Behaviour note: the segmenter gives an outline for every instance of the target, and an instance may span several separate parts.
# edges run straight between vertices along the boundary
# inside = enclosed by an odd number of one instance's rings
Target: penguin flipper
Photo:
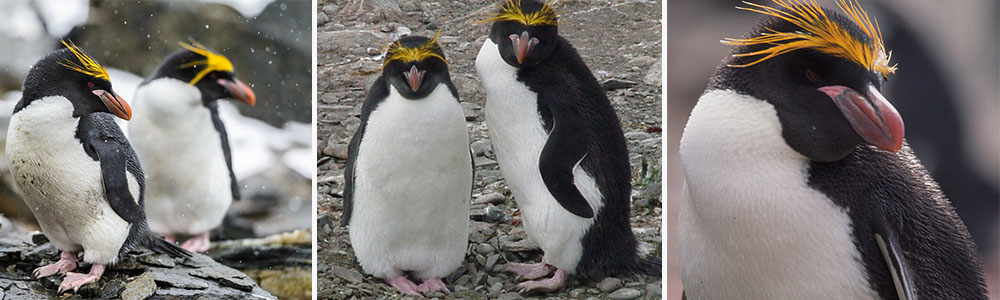
[[[540,155],[539,168],[543,181],[551,194],[564,209],[580,217],[587,218],[594,218],[594,212],[575,184],[573,170],[584,158],[588,151],[589,141],[585,125],[580,118],[567,116],[568,112],[564,108],[552,107],[552,129]]]
[[[912,277],[909,273],[909,268],[903,256],[903,252],[897,240],[894,232],[883,222],[874,235],[874,237],[890,272],[898,298],[901,300],[911,300],[915,299],[916,292],[913,286]]]
[[[363,133],[365,129],[365,123],[364,120],[351,140],[348,150],[348,158],[345,169],[345,183],[343,195],[343,209],[341,219],[341,225],[346,226],[349,224],[352,213],[354,188],[354,169],[358,154],[358,149],[360,145]]]
[[[223,123],[219,115],[217,103],[213,103],[205,105],[210,111],[211,118],[214,126],[220,137],[223,152],[230,179],[230,187],[233,200],[240,200],[241,196],[238,182],[232,167],[232,156],[231,147],[228,138],[227,132]]]
[[[144,223],[145,219],[144,211],[141,205],[144,180],[140,170],[137,175],[133,169],[138,169],[137,159],[129,143],[120,129],[109,114],[99,113],[82,116],[78,126],[77,135],[85,145],[85,150],[89,156],[99,162],[106,199],[115,213],[131,224]],[[127,174],[130,170],[140,185],[140,194],[138,199],[130,192]]]

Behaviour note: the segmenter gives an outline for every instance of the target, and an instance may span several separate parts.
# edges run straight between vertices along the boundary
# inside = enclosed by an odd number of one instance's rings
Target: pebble
[[[328,15],[335,15],[339,9],[338,5],[332,4],[326,4],[328,5],[324,5],[322,9],[323,13],[327,14]]]
[[[354,270],[335,265],[330,265],[328,271],[336,276],[348,281],[352,283],[359,283],[363,281],[363,275],[360,273]]]
[[[488,139],[483,140],[478,140],[474,142],[470,145],[471,150],[475,156],[485,156],[492,153],[492,142]]]
[[[600,281],[597,285],[598,289],[605,293],[614,291],[622,287],[623,283],[621,279],[613,277],[607,277]]]
[[[638,82],[628,80],[613,78],[607,80],[602,83],[602,87],[607,91],[610,91],[620,89],[629,88],[634,86],[638,84]]]
[[[662,296],[662,282],[653,282],[655,283],[651,283],[647,284],[645,288],[646,292],[646,299],[660,299]]]
[[[609,295],[609,299],[620,300],[626,300],[635,299],[641,296],[642,292],[636,289],[630,288],[622,288],[613,292]]]
[[[629,140],[636,140],[640,141],[648,139],[653,137],[652,135],[646,132],[642,131],[631,131],[624,134],[625,138]]]
[[[341,159],[347,159],[348,157],[349,148],[347,144],[342,144],[336,143],[338,144],[328,144],[323,150],[323,154],[336,158]]]
[[[578,298],[582,296],[585,292],[585,290],[581,288],[577,288],[572,290],[571,290],[568,295],[572,298]]]
[[[501,256],[498,254],[492,254],[487,257],[485,266],[483,267],[487,270],[490,270],[495,266]]]
[[[501,193],[493,192],[495,193],[490,193],[482,196],[477,199],[473,204],[489,204],[498,205],[503,203],[506,201],[506,197]]]
[[[490,295],[495,295],[499,294],[502,290],[503,288],[503,284],[498,282],[491,285],[488,291]]]
[[[482,243],[477,246],[476,251],[480,254],[484,255],[488,255],[493,253],[497,250],[491,245],[486,243]]]
[[[497,299],[498,300],[514,300],[525,299],[519,294],[515,292],[511,292],[509,293],[505,293],[500,295]]]
[[[327,14],[323,12],[321,12],[317,14],[317,23],[318,25],[322,25],[328,23],[330,20]]]

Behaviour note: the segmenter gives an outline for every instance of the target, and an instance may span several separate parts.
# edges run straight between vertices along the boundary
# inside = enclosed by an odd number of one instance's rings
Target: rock
[[[321,58],[325,58],[332,53],[347,53],[360,56],[369,56],[367,49],[373,47],[377,48],[389,38],[385,34],[364,30],[344,30],[328,32],[321,31],[317,33],[317,52]]]
[[[577,299],[581,297],[585,292],[585,290],[581,288],[575,288],[569,292],[569,296],[572,298]]]
[[[342,144],[338,143],[336,144],[328,144],[323,150],[323,154],[336,158],[341,159],[348,159],[349,146],[346,144]]]
[[[499,164],[494,160],[484,157],[474,157],[473,162],[474,160],[474,166],[477,168],[486,168],[496,166]]]
[[[462,106],[466,121],[478,121],[478,115],[477,111],[481,109],[481,106],[477,104],[469,102],[461,102],[461,106]]]
[[[653,148],[657,147],[661,145],[661,138],[659,137],[653,137],[651,138],[645,139],[641,141],[640,140],[640,145],[649,148]]]
[[[506,201],[506,197],[502,193],[498,193],[494,192],[494,193],[487,194],[480,197],[475,200],[473,204],[489,204],[498,205],[502,204]]]
[[[122,300],[140,300],[145,299],[153,295],[157,288],[152,273],[147,271],[136,277],[133,281],[126,283],[123,290],[120,295]]]
[[[493,153],[491,140],[487,139],[483,140],[478,140],[474,142],[470,145],[471,150],[475,156],[486,156]]]
[[[317,14],[317,25],[321,26],[329,22],[330,20],[327,14],[323,12],[321,12]]]
[[[496,250],[492,245],[486,243],[482,243],[477,246],[476,251],[476,252],[480,254],[485,255],[493,254]]]
[[[662,60],[657,60],[654,64],[647,69],[646,74],[643,78],[643,83],[653,86],[660,86],[662,82]]]
[[[337,15],[338,9],[339,9],[338,5],[334,4],[327,4],[322,7],[322,12],[328,15]]]
[[[635,299],[641,296],[642,292],[636,289],[630,288],[622,288],[615,291],[608,295],[608,299],[621,300],[626,300]]]
[[[484,267],[487,270],[491,270],[496,264],[499,260],[500,256],[500,254],[492,254],[487,257]]]
[[[648,139],[653,137],[651,134],[643,131],[631,131],[624,134],[624,135],[627,140],[640,141]]]
[[[601,85],[606,91],[610,91],[619,89],[628,88],[632,87],[638,84],[638,82],[622,79],[615,78],[611,78],[604,81]]]
[[[360,273],[352,269],[342,267],[335,265],[330,265],[328,272],[333,274],[338,277],[339,277],[352,283],[362,283],[364,276]]]
[[[491,204],[483,209],[474,209],[470,214],[470,218],[474,221],[490,223],[505,223],[510,220],[503,212],[502,210]]]
[[[658,59],[653,57],[647,56],[640,56],[630,60],[626,63],[628,66],[639,67],[647,67],[651,65],[657,63]]]
[[[650,300],[657,299],[657,300],[662,298],[662,282],[653,282],[655,283],[650,283],[645,286],[646,293],[644,298]]]
[[[515,292],[511,292],[509,293],[505,293],[500,295],[497,299],[498,300],[514,300],[525,299],[519,295],[519,294]]]
[[[525,238],[515,241],[507,241],[507,239],[501,238],[500,241],[500,247],[502,250],[516,252],[521,252],[539,250],[539,246],[533,241],[531,239]]]
[[[621,279],[613,277],[607,277],[600,281],[597,285],[599,290],[606,293],[614,291],[622,287],[623,286],[623,282]]]
[[[491,285],[488,290],[490,295],[498,295],[501,291],[502,293],[503,285],[503,284],[498,282]]]

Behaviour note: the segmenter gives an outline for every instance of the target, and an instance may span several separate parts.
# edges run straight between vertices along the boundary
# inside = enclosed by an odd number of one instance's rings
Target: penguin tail
[[[166,241],[162,238],[158,236],[150,230],[145,222],[142,222],[134,226],[135,234],[142,237],[143,241],[142,245],[151,250],[158,253],[170,255],[170,256],[180,258],[187,258],[192,257],[192,253],[172,243]]]

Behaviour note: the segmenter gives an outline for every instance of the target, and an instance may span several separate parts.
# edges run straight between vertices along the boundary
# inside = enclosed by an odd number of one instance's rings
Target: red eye
[[[812,82],[817,82],[823,79],[817,74],[817,73],[810,69],[806,69],[806,78]]]
[[[217,74],[213,73],[212,74],[211,72],[210,77],[212,80],[216,80],[217,78]]]
[[[88,87],[90,88],[94,88],[95,86],[96,85],[92,82],[88,82]]]

